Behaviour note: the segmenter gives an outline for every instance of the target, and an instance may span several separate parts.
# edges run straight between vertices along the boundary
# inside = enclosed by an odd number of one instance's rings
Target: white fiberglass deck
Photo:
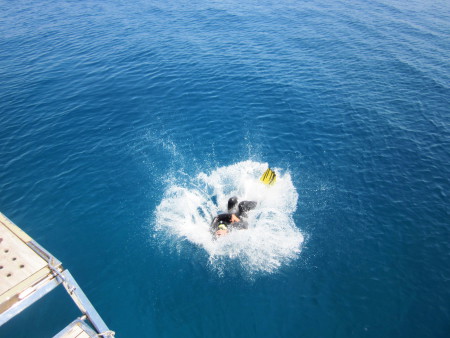
[[[43,280],[52,273],[47,262],[27,245],[32,239],[0,213],[0,308],[0,312],[5,311],[16,303],[30,287]]]
[[[87,337],[114,337],[114,332],[110,331],[68,270],[63,268],[62,264],[5,216],[0,212],[0,325],[5,323],[26,308],[61,284],[62,284],[83,315],[61,331],[54,337],[76,337],[80,338]],[[89,326],[86,321],[90,322]]]

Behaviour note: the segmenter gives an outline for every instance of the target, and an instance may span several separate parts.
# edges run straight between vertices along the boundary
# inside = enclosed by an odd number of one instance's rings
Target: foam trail
[[[297,203],[298,195],[288,172],[275,168],[277,175],[277,183],[273,186],[266,186],[259,181],[259,177],[267,168],[267,164],[250,161],[244,161],[230,166],[218,168],[210,174],[201,173],[186,184],[169,184],[163,199],[156,210],[156,230],[158,235],[171,237],[174,241],[186,240],[204,248],[209,255],[209,261],[212,267],[222,271],[232,260],[237,261],[242,268],[249,274],[254,274],[260,272],[274,272],[283,265],[298,257],[303,241],[303,236],[294,223],[293,218]],[[228,198],[235,195],[241,200],[253,200],[258,202],[256,209],[249,212],[249,230],[232,231],[229,235],[214,241],[209,231],[209,225],[215,215],[225,212]]]

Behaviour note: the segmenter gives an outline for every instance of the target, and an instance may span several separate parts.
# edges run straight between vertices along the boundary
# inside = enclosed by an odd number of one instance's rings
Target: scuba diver
[[[248,223],[245,219],[248,217],[247,212],[255,208],[257,203],[253,201],[243,201],[238,204],[238,200],[237,197],[231,197],[228,201],[228,213],[220,214],[216,216],[213,220],[211,224],[211,233],[217,238],[228,234],[232,230],[236,229],[240,230],[248,228]]]
[[[243,201],[238,204],[238,201],[237,197],[231,197],[228,201],[228,213],[216,215],[211,223],[210,227],[210,231],[213,235],[214,239],[226,235],[231,231],[235,229],[241,230],[244,229],[248,229],[247,212],[256,208],[257,202],[253,201]],[[276,173],[269,167],[263,174],[260,179],[261,182],[268,186],[273,186],[276,182]]]

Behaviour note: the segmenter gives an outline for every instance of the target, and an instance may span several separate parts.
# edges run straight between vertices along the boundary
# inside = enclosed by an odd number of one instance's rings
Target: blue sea
[[[0,0],[0,210],[69,268],[108,326],[122,337],[450,337],[450,1],[363,0],[207,1]],[[80,314],[61,287],[1,327],[0,337],[52,337]],[[227,199],[233,195],[242,200],[256,200],[257,208],[249,214],[249,228],[213,241],[208,229],[212,216],[226,210]],[[258,180],[268,166],[277,172],[277,184],[267,187]]]

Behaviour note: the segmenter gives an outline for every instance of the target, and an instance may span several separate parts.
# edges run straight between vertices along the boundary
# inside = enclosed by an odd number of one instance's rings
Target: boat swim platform
[[[58,260],[0,212],[0,326],[43,297],[58,286],[62,284],[82,314],[54,337],[59,338],[76,338],[99,337],[110,338],[114,337],[114,332],[109,329],[68,270],[64,268]]]

